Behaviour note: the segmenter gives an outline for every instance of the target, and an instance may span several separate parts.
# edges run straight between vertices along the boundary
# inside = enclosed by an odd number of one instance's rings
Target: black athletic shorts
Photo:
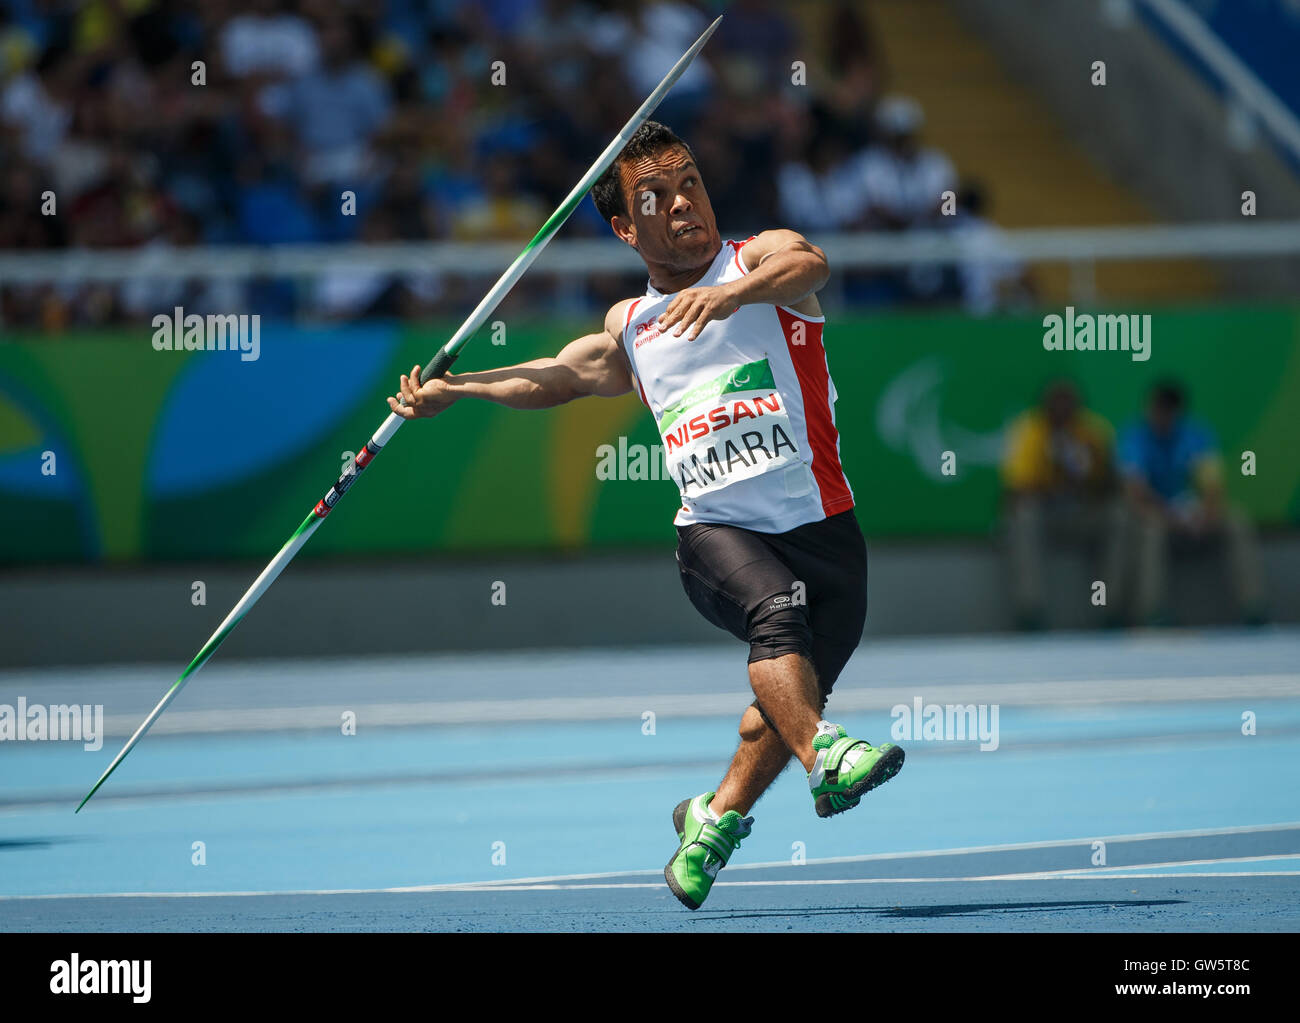
[[[777,534],[761,533],[730,525],[701,523],[678,527],[677,559],[683,586],[696,609],[713,624],[750,644],[749,663],[797,652],[811,659],[821,692],[823,708],[835,681],[861,640],[867,608],[867,548],[852,508],[836,515]]]

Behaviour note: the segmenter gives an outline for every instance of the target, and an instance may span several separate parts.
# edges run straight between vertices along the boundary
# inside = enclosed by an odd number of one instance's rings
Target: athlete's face
[[[671,146],[652,156],[626,161],[620,165],[620,177],[629,217],[614,217],[613,226],[618,236],[636,249],[648,264],[658,264],[677,269],[689,269],[710,263],[722,245],[712,209],[698,169],[687,151],[682,146]]]

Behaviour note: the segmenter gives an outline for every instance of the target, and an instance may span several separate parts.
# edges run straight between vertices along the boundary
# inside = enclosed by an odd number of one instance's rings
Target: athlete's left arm
[[[828,281],[830,271],[824,252],[793,230],[777,229],[762,232],[746,243],[739,251],[748,273],[737,280],[716,286],[686,289],[676,296],[660,318],[661,330],[685,335],[687,341],[693,340],[707,322],[726,319],[742,305],[751,304],[783,305],[810,316],[822,315],[815,293]]]

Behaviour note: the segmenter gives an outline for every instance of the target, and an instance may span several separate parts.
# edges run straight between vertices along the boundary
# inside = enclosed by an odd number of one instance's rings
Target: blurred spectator
[[[243,282],[228,278],[215,278],[211,280],[189,279],[167,276],[150,277],[149,269],[169,266],[178,250],[194,247],[199,241],[198,224],[196,217],[181,211],[174,211],[155,236],[140,249],[144,264],[141,273],[119,286],[117,300],[119,308],[127,315],[138,321],[151,320],[157,313],[170,313],[174,307],[181,306],[188,312],[201,315],[238,313],[246,310]]]
[[[6,82],[0,101],[0,117],[6,125],[18,133],[24,155],[36,164],[44,164],[60,145],[72,119],[71,101],[72,83],[75,72],[71,60],[61,47],[51,47],[41,57],[34,69],[15,69]]]
[[[1039,406],[1020,415],[1010,426],[1001,472],[1013,607],[1018,626],[1029,630],[1044,627],[1044,608],[1043,565],[1047,545],[1085,545],[1101,549],[1099,578],[1107,582],[1107,606],[1111,611],[1109,624],[1118,622],[1124,562],[1124,506],[1116,491],[1113,458],[1114,431],[1103,418],[1083,407],[1076,387],[1070,380],[1058,380],[1047,386]]]
[[[938,150],[920,145],[920,132],[925,118],[917,101],[900,95],[884,98],[876,109],[875,134],[877,141],[853,159],[847,172],[859,197],[859,210],[850,226],[868,230],[903,231],[940,228],[940,209],[944,190],[955,189],[955,173],[950,161]],[[930,301],[941,297],[944,279],[942,266],[925,264],[876,273],[853,273],[846,275],[846,293],[864,302]]]
[[[29,66],[39,51],[39,43],[28,26],[21,23],[7,5],[0,6],[0,81],[6,80],[12,75]]]
[[[315,70],[319,59],[319,48],[315,32],[306,20],[275,0],[255,0],[249,11],[237,14],[228,21],[221,33],[220,46],[225,69],[234,79],[255,75],[295,78]]]
[[[727,232],[741,238],[770,227],[778,215],[779,186],[774,173],[780,162],[779,144],[775,120],[784,105],[781,100],[771,98],[751,64],[741,61],[727,63],[712,100],[697,122],[692,144],[706,181],[716,217]]]
[[[332,15],[320,27],[321,67],[289,82],[268,87],[263,94],[263,110],[280,119],[292,130],[303,152],[303,176],[306,182],[344,188],[362,183],[374,173],[369,144],[386,120],[390,107],[390,97],[380,76],[361,59],[361,29],[355,20]]]
[[[705,29],[710,21],[697,7],[679,0],[604,0],[605,11],[589,25],[593,48],[599,55],[623,65],[637,96],[644,96],[656,87],[664,74]],[[690,133],[695,115],[705,101],[713,76],[708,60],[698,60],[682,75],[655,115],[685,137]]]
[[[74,205],[84,195],[99,187],[110,174],[110,158],[123,166],[131,163],[133,154],[125,150],[124,143],[112,122],[114,110],[106,96],[88,93],[78,98],[69,130],[49,157],[50,183],[65,211]],[[122,244],[123,240],[101,241],[95,244]]]
[[[865,197],[865,225],[898,230],[932,225],[938,216],[943,191],[955,188],[956,180],[952,163],[940,151],[920,144],[920,132],[925,120],[920,105],[910,97],[892,96],[881,101],[877,109],[876,124],[879,141],[864,152],[856,169]]]
[[[1135,516],[1137,541],[1135,610],[1139,623],[1157,623],[1165,619],[1167,562],[1171,549],[1178,558],[1220,547],[1225,552],[1239,611],[1246,622],[1262,622],[1264,614],[1262,583],[1254,528],[1242,510],[1229,502],[1224,492],[1223,464],[1212,429],[1186,415],[1186,392],[1177,381],[1163,381],[1151,389],[1144,417],[1129,425],[1120,436],[1119,457],[1126,493]]]
[[[957,192],[955,216],[943,218],[950,232],[960,239],[967,258],[957,268],[957,287],[964,310],[972,316],[986,316],[1009,305],[1022,304],[1033,298],[1035,288],[1027,270],[1003,240],[1002,231],[983,215],[985,204],[984,191],[979,185],[966,184]]]
[[[385,205],[392,215],[396,236],[404,241],[414,241],[443,234],[438,210],[415,153],[400,153],[391,172],[381,189]]]
[[[317,239],[318,229],[313,213],[298,187],[288,163],[278,158],[273,147],[266,155],[248,154],[240,164],[236,200],[236,216],[242,238],[255,244],[277,244],[306,243]]]
[[[850,0],[839,0],[828,22],[825,44],[827,63],[826,86],[813,101],[812,108],[824,133],[836,135],[853,151],[860,151],[872,141],[873,111],[881,93],[883,77],[882,58],[873,33],[860,4]]]
[[[484,194],[468,201],[457,214],[453,226],[453,237],[466,241],[509,240],[526,240],[532,237],[545,219],[547,212],[535,197],[521,191],[514,159],[503,152],[492,158],[487,167]]]
[[[719,27],[714,40],[719,63],[725,66],[728,74],[745,76],[754,80],[763,92],[775,92],[787,83],[797,35],[788,15],[775,0],[733,0],[726,9],[724,21]]]
[[[0,249],[149,247],[154,260],[181,234],[199,244],[330,243],[385,233],[384,216],[398,239],[525,239],[713,15],[716,4],[699,0],[384,0],[220,0],[196,5],[163,0],[26,0],[0,7],[0,164],[20,185],[0,199]],[[733,0],[715,39],[656,113],[693,142],[721,221],[741,236],[781,223],[806,231],[901,229],[926,220],[947,161],[918,143],[919,107],[899,99],[879,103],[883,139],[875,127],[884,58],[856,0],[836,0],[817,37],[807,36],[799,6],[772,0]],[[8,324],[108,323],[140,316],[148,305],[139,289],[65,282],[35,288],[0,285],[0,306]],[[313,311],[286,296],[312,295],[285,282],[244,282],[245,293],[280,296],[253,308]],[[582,204],[565,230],[573,235],[609,233],[591,204]],[[882,297],[953,297],[898,274]],[[788,77],[792,59],[807,61],[808,84],[796,88]],[[39,196],[56,191],[59,216],[42,216]],[[603,301],[613,276],[586,288],[592,302]],[[356,193],[356,217],[341,214],[342,191]],[[506,86],[491,83],[496,59],[508,65]],[[204,61],[204,83],[192,81],[194,61]],[[616,288],[639,287],[635,274]]]
[[[64,221],[57,217],[33,216],[31,211],[40,209],[42,188],[36,167],[20,159],[14,159],[0,169],[0,249],[35,249],[64,245]]]
[[[333,319],[350,319],[362,317],[416,316],[425,313],[435,306],[443,291],[442,278],[435,273],[402,275],[361,267],[331,270],[321,275],[315,283],[312,307],[323,316]],[[360,240],[372,244],[390,244],[399,240],[399,209],[388,205],[381,205],[370,212],[364,220]]]
[[[809,134],[803,159],[785,163],[778,170],[778,190],[780,215],[785,223],[800,225],[801,229],[815,231],[840,231],[862,218],[866,199],[854,170],[851,153],[844,138],[835,134],[815,132]]]

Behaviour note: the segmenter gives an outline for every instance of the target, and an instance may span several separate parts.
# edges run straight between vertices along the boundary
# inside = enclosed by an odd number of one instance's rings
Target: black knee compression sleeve
[[[801,654],[812,660],[812,634],[807,605],[794,603],[790,593],[782,593],[765,599],[749,616],[747,633],[750,646],[749,663],[793,653]]]
[[[770,598],[751,616],[747,634],[750,645],[749,663],[794,653],[804,656],[811,665],[820,695],[820,710],[824,711],[829,695],[845,665],[856,649],[862,629],[862,618],[851,619],[842,631],[852,638],[846,642],[835,642],[821,633],[814,634],[807,608],[799,605],[773,604],[774,598]]]
[[[812,661],[812,632],[806,605],[794,603],[789,593],[766,598],[750,616],[748,624],[748,637],[750,645],[749,663],[790,654],[799,654]],[[753,704],[766,724],[774,730],[776,726],[756,699]]]

